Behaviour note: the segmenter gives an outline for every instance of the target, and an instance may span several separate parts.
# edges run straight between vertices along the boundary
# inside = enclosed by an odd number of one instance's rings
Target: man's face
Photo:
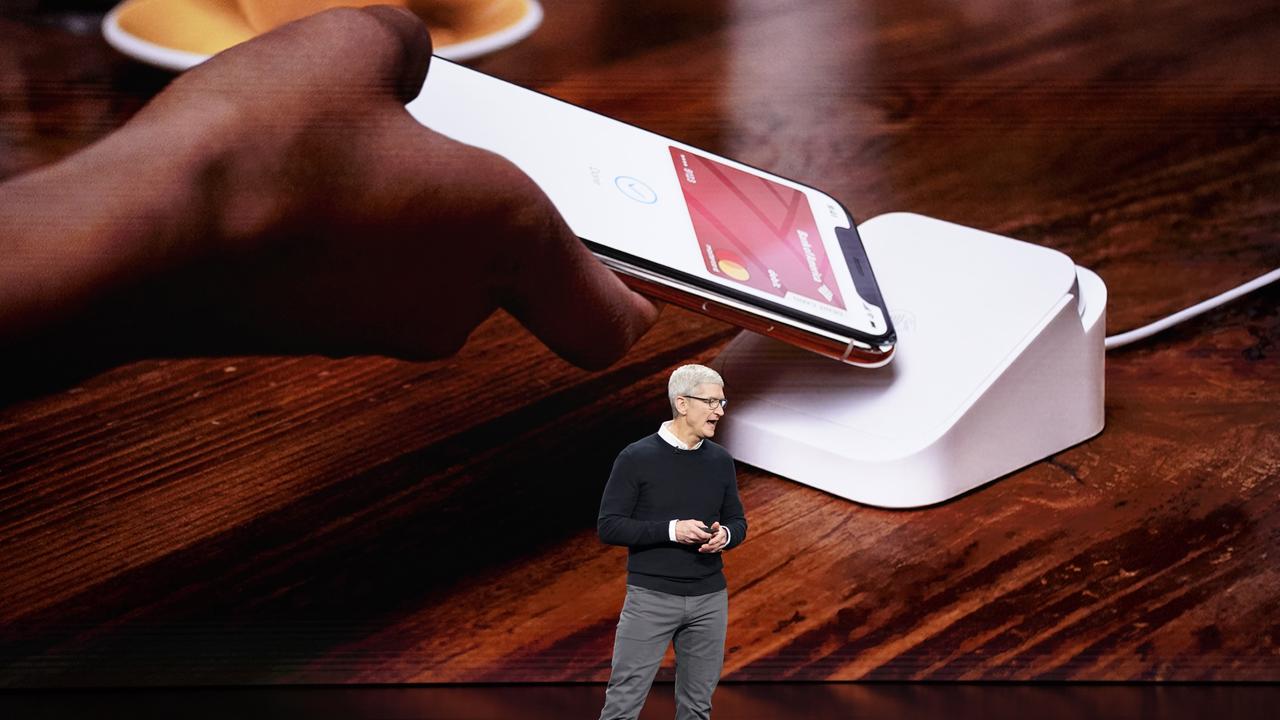
[[[725,399],[724,391],[721,385],[705,383],[697,386],[690,396],[683,397],[683,404],[686,411],[682,419],[698,438],[709,438],[714,435],[718,421],[723,417],[724,411],[719,402],[715,403],[713,407],[699,397],[719,401]]]

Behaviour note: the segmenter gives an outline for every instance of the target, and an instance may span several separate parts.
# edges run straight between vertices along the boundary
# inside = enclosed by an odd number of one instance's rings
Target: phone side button
[[[730,308],[708,301],[703,301],[701,308],[703,313],[709,317],[727,322],[763,334],[772,334],[775,330],[775,325],[756,316]]]

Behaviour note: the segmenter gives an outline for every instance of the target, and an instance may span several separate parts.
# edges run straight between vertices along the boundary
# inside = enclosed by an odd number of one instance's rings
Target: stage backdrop
[[[728,325],[668,306],[657,325],[621,362],[594,374],[567,365],[502,312],[489,319],[456,357],[427,363],[371,357],[196,357],[94,367],[72,340],[6,350],[0,411],[0,685],[605,681],[624,584],[625,550],[601,545],[594,531],[599,497],[615,454],[666,418],[665,378],[678,364],[710,361],[736,331]],[[1280,89],[1266,60],[1280,44],[1280,16],[1268,0],[1232,3],[788,2],[757,0],[615,4],[546,0],[546,22],[527,41],[476,62],[475,67],[829,191],[861,218],[910,210],[1059,249],[1100,273],[1111,289],[1109,326],[1127,330],[1280,266]],[[745,544],[724,556],[731,595],[726,680],[1071,679],[1280,679],[1280,369],[1277,291],[1270,290],[1107,358],[1107,429],[1098,437],[939,507],[897,513],[853,504],[740,464],[738,482],[751,527]],[[169,79],[110,51],[95,30],[102,4],[18,2],[0,21],[0,175],[8,177],[69,155],[119,126]]]

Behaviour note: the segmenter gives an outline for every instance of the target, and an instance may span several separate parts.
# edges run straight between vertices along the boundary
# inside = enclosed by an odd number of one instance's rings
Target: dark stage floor
[[[1152,718],[1268,718],[1280,702],[1280,687],[1273,685],[1138,685],[1072,684],[1068,685],[755,683],[721,685],[715,697],[714,716],[717,720],[851,718],[872,720],[929,717],[965,720],[1088,718],[1092,720]],[[8,691],[0,695],[0,718],[90,718],[107,717],[242,718],[246,717],[461,720],[597,718],[604,692],[602,684],[571,685],[432,686],[410,687],[267,687],[129,690],[88,690]],[[644,720],[674,717],[671,684],[657,684],[640,717]]]

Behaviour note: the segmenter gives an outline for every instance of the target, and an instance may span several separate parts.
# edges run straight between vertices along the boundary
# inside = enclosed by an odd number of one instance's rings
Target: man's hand
[[[392,7],[321,12],[230,49],[178,78],[122,128],[75,156],[0,186],[0,346],[64,321],[91,333],[78,347],[111,341],[147,353],[301,352],[337,355],[384,354],[411,359],[439,358],[458,351],[473,329],[498,307],[508,310],[556,353],[585,368],[602,368],[617,359],[657,319],[655,306],[625,287],[576,238],[540,189],[513,164],[494,154],[455,142],[418,124],[403,107],[421,88],[431,59],[430,37],[415,16]]]
[[[706,553],[717,553],[722,551],[729,541],[729,536],[727,530],[717,522],[714,522],[711,527],[711,535],[707,536],[711,539],[699,548],[699,552]]]
[[[693,544],[705,542],[713,537],[713,535],[701,529],[706,526],[699,520],[678,520],[675,529],[676,539],[678,543],[685,544]]]

